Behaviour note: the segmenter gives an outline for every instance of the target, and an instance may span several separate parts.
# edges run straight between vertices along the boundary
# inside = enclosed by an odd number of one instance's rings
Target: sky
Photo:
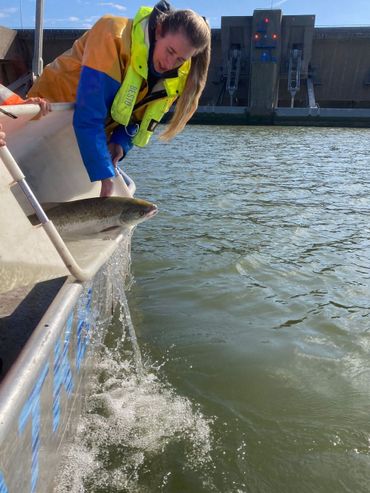
[[[268,9],[272,8],[281,9],[284,15],[302,15],[306,14],[315,15],[315,26],[370,26],[370,0],[230,0],[171,0],[171,4],[176,8],[191,8],[207,18],[212,28],[220,28],[221,16],[251,16],[254,9]],[[137,0],[108,1],[104,0],[44,0],[44,28],[60,29],[65,28],[89,29],[98,18],[105,14],[113,14],[132,18],[141,5],[153,6],[155,1],[151,2],[144,2]],[[34,24],[36,0],[0,0],[0,26],[11,28],[33,28]]]

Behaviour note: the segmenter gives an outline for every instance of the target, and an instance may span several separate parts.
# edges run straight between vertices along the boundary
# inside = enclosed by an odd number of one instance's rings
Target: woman
[[[210,57],[210,28],[203,18],[191,10],[172,10],[166,1],[162,1],[153,8],[141,7],[133,20],[105,15],[67,51],[46,67],[42,75],[30,90],[30,95],[44,97],[51,101],[76,101],[73,123],[81,155],[91,181],[102,180],[101,196],[110,196],[112,191],[116,165],[124,157],[134,144],[141,147],[147,144],[156,126],[174,102],[178,99],[172,120],[160,138],[169,140],[182,130],[197,108],[199,99],[205,85]]]

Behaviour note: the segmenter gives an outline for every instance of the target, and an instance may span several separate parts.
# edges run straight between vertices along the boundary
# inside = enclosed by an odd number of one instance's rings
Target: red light
[[[269,18],[266,17],[264,20],[265,23],[269,23]]]
[[[278,40],[278,36],[275,32],[273,35],[272,33],[272,39],[276,40],[277,38]]]
[[[260,39],[260,35],[257,33],[255,34],[254,35],[254,39],[256,40]]]

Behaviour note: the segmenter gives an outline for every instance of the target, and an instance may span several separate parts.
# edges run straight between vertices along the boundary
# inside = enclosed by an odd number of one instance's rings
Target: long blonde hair
[[[173,34],[180,31],[187,37],[197,52],[191,57],[191,68],[183,92],[177,101],[174,113],[171,120],[165,130],[159,137],[163,140],[169,140],[182,131],[186,124],[197,109],[200,96],[206,84],[208,69],[210,61],[211,43],[211,31],[209,26],[203,18],[192,10],[171,10],[160,15],[158,21],[161,27],[162,37],[169,33]]]

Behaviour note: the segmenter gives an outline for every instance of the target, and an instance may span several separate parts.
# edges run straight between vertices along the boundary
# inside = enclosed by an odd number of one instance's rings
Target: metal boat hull
[[[81,284],[67,279],[31,336],[15,363],[6,375],[0,387],[0,493],[7,493],[39,493],[52,491],[54,477],[59,460],[61,445],[74,435],[79,417],[83,406],[89,374],[94,366],[93,354],[111,320],[114,297],[108,263],[97,274],[91,282]],[[121,272],[128,269],[130,240],[128,236],[120,247],[126,250],[127,254],[119,258],[126,258],[127,264],[119,267]]]

